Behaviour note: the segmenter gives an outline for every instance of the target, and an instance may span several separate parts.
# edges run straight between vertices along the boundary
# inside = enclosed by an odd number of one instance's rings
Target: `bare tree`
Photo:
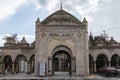
[[[18,36],[17,33],[13,33],[15,34],[11,34],[10,36],[4,36],[2,39],[6,41],[8,41],[11,37],[17,44],[19,42],[17,36]]]

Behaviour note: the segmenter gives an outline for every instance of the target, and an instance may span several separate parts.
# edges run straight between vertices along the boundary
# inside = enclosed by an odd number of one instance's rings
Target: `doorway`
[[[53,56],[52,61],[53,65],[52,63],[53,69],[53,74],[56,73],[62,73],[60,74],[65,73],[71,74],[71,58],[68,52],[67,52],[63,50],[58,50],[60,51],[55,52]]]

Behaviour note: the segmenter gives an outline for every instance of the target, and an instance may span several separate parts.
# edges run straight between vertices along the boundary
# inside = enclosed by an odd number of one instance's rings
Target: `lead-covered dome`
[[[62,24],[69,25],[76,25],[81,24],[81,21],[80,21],[75,17],[69,13],[61,9],[62,10],[59,10],[55,12],[49,16],[44,20],[43,19],[42,24],[49,25],[64,25]]]

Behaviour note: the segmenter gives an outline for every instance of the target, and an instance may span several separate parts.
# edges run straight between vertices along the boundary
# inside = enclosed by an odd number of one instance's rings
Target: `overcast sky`
[[[109,36],[109,37],[113,36],[116,41],[120,42],[120,8],[120,0],[0,0],[0,45],[3,45],[4,41],[2,39],[5,35],[17,33],[20,41],[23,36],[25,36],[26,37],[28,42],[31,43],[33,40],[34,42],[35,28],[35,22],[38,17],[39,17],[41,21],[54,12],[60,9],[60,4],[62,1],[63,7],[62,5],[63,9],[70,13],[82,21],[85,16],[88,21],[89,25],[89,32],[92,32],[94,36],[103,33],[104,30],[106,30],[106,32]]]

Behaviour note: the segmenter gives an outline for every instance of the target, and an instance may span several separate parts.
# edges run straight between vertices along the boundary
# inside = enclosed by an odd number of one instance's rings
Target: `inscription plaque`
[[[54,37],[66,37],[73,36],[73,33],[50,33],[49,36]]]

